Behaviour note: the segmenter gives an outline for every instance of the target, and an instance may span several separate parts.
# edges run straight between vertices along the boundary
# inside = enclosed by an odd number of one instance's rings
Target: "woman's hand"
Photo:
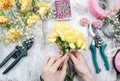
[[[75,52],[72,54],[71,54],[70,58],[72,61],[74,65],[74,68],[77,74],[85,81],[95,81],[95,79],[90,70],[85,60],[83,55],[77,51]]]
[[[43,66],[42,71],[42,77],[44,80],[45,81],[64,81],[66,75],[67,63],[68,57],[66,53],[62,58],[59,58],[59,59],[55,57],[50,57],[52,58],[49,57],[47,58]],[[62,64],[62,69],[60,70],[58,70],[59,66],[61,66]]]

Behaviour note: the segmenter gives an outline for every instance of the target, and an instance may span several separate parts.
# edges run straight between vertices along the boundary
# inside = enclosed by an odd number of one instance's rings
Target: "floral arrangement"
[[[62,53],[63,55],[66,54],[71,54],[72,52],[80,49],[85,50],[88,48],[87,42],[86,41],[84,35],[67,23],[62,21],[60,22],[58,22],[53,25],[54,31],[53,29],[53,33],[49,36],[48,41],[50,43],[55,43],[60,47],[58,48],[62,49]],[[73,65],[72,67],[72,63],[69,59],[68,63],[68,67],[67,74],[65,81],[73,81],[74,75],[74,71],[72,69]]]
[[[87,41],[86,43],[84,35],[74,28],[65,22],[58,22],[53,25],[54,31],[53,32],[49,37],[48,42],[50,43],[54,43],[54,42],[61,48],[66,52],[64,53],[70,53],[74,51],[79,49],[83,49],[83,50],[87,49],[88,45],[87,47]]]
[[[42,3],[37,0],[0,0],[0,31],[1,29],[0,36],[0,42],[3,43],[7,44],[12,43],[14,43],[20,40],[21,39],[27,39],[28,36],[29,38],[34,36],[33,32],[31,30],[33,26],[34,28],[34,26],[39,20],[41,21],[45,21],[52,18],[52,19],[55,18],[56,10],[52,8],[51,7],[49,3],[43,2]]]

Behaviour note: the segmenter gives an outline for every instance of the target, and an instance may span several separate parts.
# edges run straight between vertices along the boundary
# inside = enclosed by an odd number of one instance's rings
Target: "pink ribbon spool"
[[[92,15],[98,19],[101,19],[99,20],[104,19],[108,18],[108,12],[100,7],[99,2],[99,0],[89,0],[89,9]],[[115,10],[119,10],[120,8],[120,0],[114,0],[115,2],[115,8],[114,6]]]

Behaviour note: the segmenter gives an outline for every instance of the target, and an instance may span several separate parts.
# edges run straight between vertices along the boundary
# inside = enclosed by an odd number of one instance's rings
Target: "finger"
[[[76,51],[73,53],[78,60],[79,60],[83,57],[81,52]]]
[[[49,61],[46,66],[46,69],[50,68],[55,62],[57,59],[56,57],[51,57]]]
[[[73,64],[75,64],[79,61],[78,60],[75,56],[76,55],[71,54],[70,57],[71,61],[72,59]]]
[[[50,58],[51,57],[46,57],[45,61],[44,62],[43,67],[46,66],[46,65],[48,62]]]
[[[62,51],[61,50],[57,51],[59,52],[60,56],[62,56]]]
[[[62,58],[58,59],[53,65],[52,67],[56,72],[58,68],[62,63],[63,63],[68,56],[67,55],[66,53]]]
[[[69,58],[70,57],[67,57],[63,64],[62,68],[62,72],[64,76],[66,74],[67,66],[67,62]]]
[[[63,48],[59,47],[59,52],[60,56],[64,55],[62,53],[62,49]]]

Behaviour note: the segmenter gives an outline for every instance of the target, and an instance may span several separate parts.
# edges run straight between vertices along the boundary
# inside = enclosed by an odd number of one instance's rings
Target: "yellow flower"
[[[53,33],[48,37],[51,38],[57,38],[58,36],[58,34],[54,32],[55,33]]]
[[[14,6],[15,4],[15,0],[0,0],[0,10],[11,10]]]
[[[45,16],[43,15],[47,14],[48,10],[50,9],[50,5],[47,3],[41,3],[43,4],[39,4],[39,8],[38,12],[41,16]]]
[[[2,27],[6,26],[9,22],[9,20],[7,16],[0,16],[0,24]]]
[[[69,43],[70,48],[75,49],[76,47],[74,43]]]
[[[88,47],[87,43],[84,41],[81,47],[81,49],[86,50]]]
[[[50,39],[48,39],[48,43],[51,44],[49,43],[53,43],[57,40],[54,38]]]
[[[85,49],[89,48],[88,47],[87,42],[86,41],[82,39],[83,40],[79,39],[76,44],[78,48]]]
[[[76,43],[79,38],[84,38],[84,35],[74,28],[65,22],[60,21],[62,22],[57,22],[57,23],[53,25],[54,29],[54,32],[57,32],[59,36],[60,36],[63,41],[67,41],[71,43]]]
[[[9,33],[8,37],[9,41],[13,43],[17,41],[21,38],[21,36],[20,32],[13,28],[11,28],[10,30],[9,28]]]
[[[53,33],[49,36],[48,43],[52,43],[55,42],[58,36],[58,34],[54,32],[55,33]]]
[[[30,10],[32,2],[32,0],[19,0],[20,5],[21,3],[20,11],[22,12],[26,12]]]
[[[28,27],[31,27],[35,25],[40,18],[38,15],[32,15],[34,16],[30,16],[27,20],[27,23]]]
[[[81,49],[87,49],[87,41],[86,43],[84,35],[70,25],[65,22],[61,21],[62,22],[58,22],[53,25],[54,29],[54,33],[50,35],[49,39],[48,39],[51,43],[54,42],[55,42],[56,38],[59,37],[60,37],[62,41],[64,41],[68,42],[70,47],[73,49],[76,47],[80,48]]]

